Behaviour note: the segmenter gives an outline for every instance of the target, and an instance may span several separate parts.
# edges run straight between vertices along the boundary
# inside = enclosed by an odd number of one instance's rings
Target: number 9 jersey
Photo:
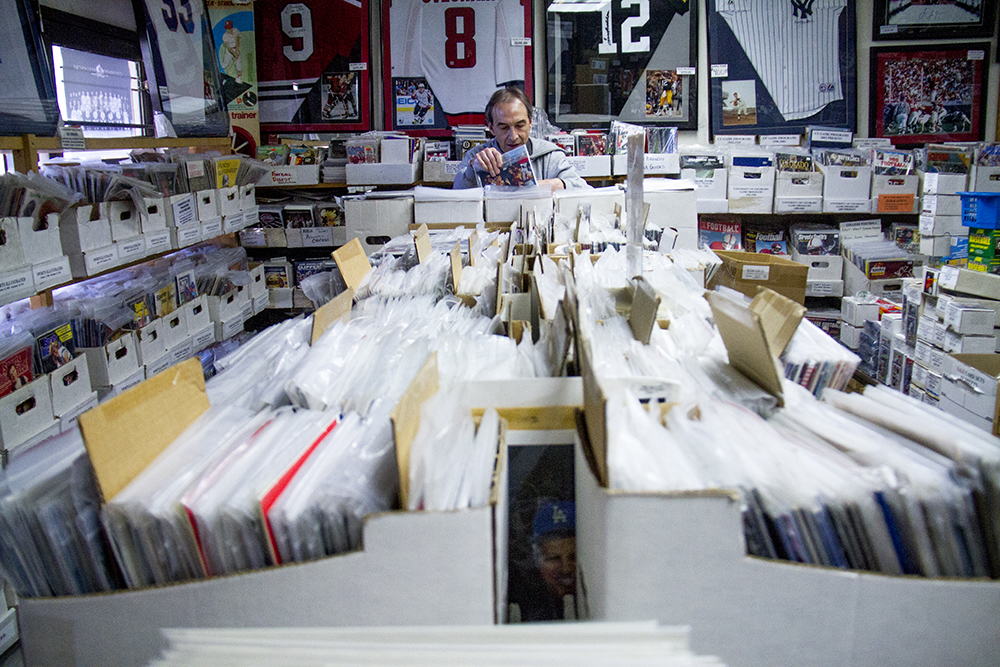
[[[331,125],[330,119],[323,119],[323,73],[348,73],[352,63],[367,63],[369,54],[369,25],[368,0],[267,0],[254,3],[256,35],[260,122],[275,131],[307,130],[316,125]],[[343,130],[362,130],[368,119],[368,87],[367,72],[359,71],[357,76],[362,82],[359,102],[363,111],[360,124],[356,127],[337,122],[336,127]]]
[[[523,81],[525,77],[525,52],[522,40],[525,35],[524,6],[521,0],[393,0],[390,10],[391,42],[391,69],[393,77],[424,77],[440,103],[443,111],[448,115],[481,114],[493,92],[503,84]]]

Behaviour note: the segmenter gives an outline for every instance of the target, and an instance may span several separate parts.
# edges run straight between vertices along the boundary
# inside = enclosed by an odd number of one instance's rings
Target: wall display
[[[367,131],[370,127],[370,82],[368,66],[370,53],[369,0],[305,0],[297,2],[278,1],[255,2],[260,120],[264,130],[278,132]]]
[[[984,139],[984,130],[988,63],[990,47],[988,42],[935,46],[921,45],[917,46],[877,47],[871,49],[870,107],[869,136],[890,138],[894,145],[902,146],[949,141],[975,141]]]
[[[387,128],[414,130],[416,134],[432,135],[443,134],[453,124],[483,124],[485,106],[494,91],[506,85],[517,85],[532,95],[531,0],[393,0],[383,15],[385,110]]]
[[[997,3],[993,0],[874,0],[873,40],[896,40],[989,37],[994,34]]]
[[[51,54],[41,40],[38,8],[34,0],[0,0],[0,14],[4,17],[0,24],[0,104],[0,134],[12,135],[30,133],[45,136],[54,136],[59,117]]]
[[[712,134],[777,134],[802,133],[809,124],[854,130],[856,115],[856,67],[855,0],[708,0],[708,29],[711,76],[710,113]]]
[[[216,51],[205,0],[135,0],[136,16],[145,16],[145,27],[140,36],[144,62],[150,83],[150,93],[155,109],[162,112],[179,137],[208,136],[224,136],[229,131],[229,118],[223,99],[222,83],[216,60]]]
[[[237,3],[233,0],[208,0],[208,7],[216,46],[224,100],[230,116],[230,132],[233,139],[233,151],[256,158],[257,147],[260,143],[260,129],[258,111],[257,67],[253,9],[253,1]]]
[[[674,125],[684,129],[695,129],[697,125],[697,101],[698,3],[690,0],[553,0],[547,6],[549,87],[547,108],[550,119],[555,125],[569,127],[605,124],[612,120]]]
[[[120,126],[141,123],[138,96],[133,93],[133,83],[129,61],[67,48],[57,48],[54,60],[57,68],[61,67],[60,93],[64,100],[64,120],[66,124],[80,124],[90,131],[99,131],[102,136],[132,136],[134,129]]]

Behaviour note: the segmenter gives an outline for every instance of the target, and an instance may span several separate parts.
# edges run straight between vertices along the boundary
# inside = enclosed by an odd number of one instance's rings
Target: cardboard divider
[[[421,264],[426,263],[429,259],[432,251],[432,247],[429,234],[429,230],[426,224],[421,224],[414,235],[414,239],[418,260]]]
[[[354,238],[346,244],[332,253],[334,259],[348,288],[355,290],[372,267],[358,239]]]
[[[349,322],[354,294],[354,289],[349,288],[315,311],[313,318],[313,324],[311,341],[313,345],[336,321]]]
[[[411,383],[398,404],[391,413],[399,474],[401,507],[408,507],[410,447],[419,427],[420,406],[438,391],[439,388],[436,351],[427,357],[427,359]]]

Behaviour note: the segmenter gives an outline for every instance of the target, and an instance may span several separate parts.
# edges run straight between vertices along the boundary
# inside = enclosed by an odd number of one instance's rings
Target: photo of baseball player
[[[727,81],[722,82],[723,126],[752,125],[757,125],[755,81],[749,80]]]

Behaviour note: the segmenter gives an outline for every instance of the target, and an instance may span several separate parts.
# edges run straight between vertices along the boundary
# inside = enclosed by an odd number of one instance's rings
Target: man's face
[[[531,120],[528,115],[525,105],[520,100],[514,100],[510,102],[497,104],[492,111],[492,121],[488,125],[497,140],[500,151],[505,153],[525,143],[528,138],[531,126]]]
[[[576,594],[576,559],[575,536],[544,541],[540,546],[541,555],[540,574],[547,587],[559,597]]]

